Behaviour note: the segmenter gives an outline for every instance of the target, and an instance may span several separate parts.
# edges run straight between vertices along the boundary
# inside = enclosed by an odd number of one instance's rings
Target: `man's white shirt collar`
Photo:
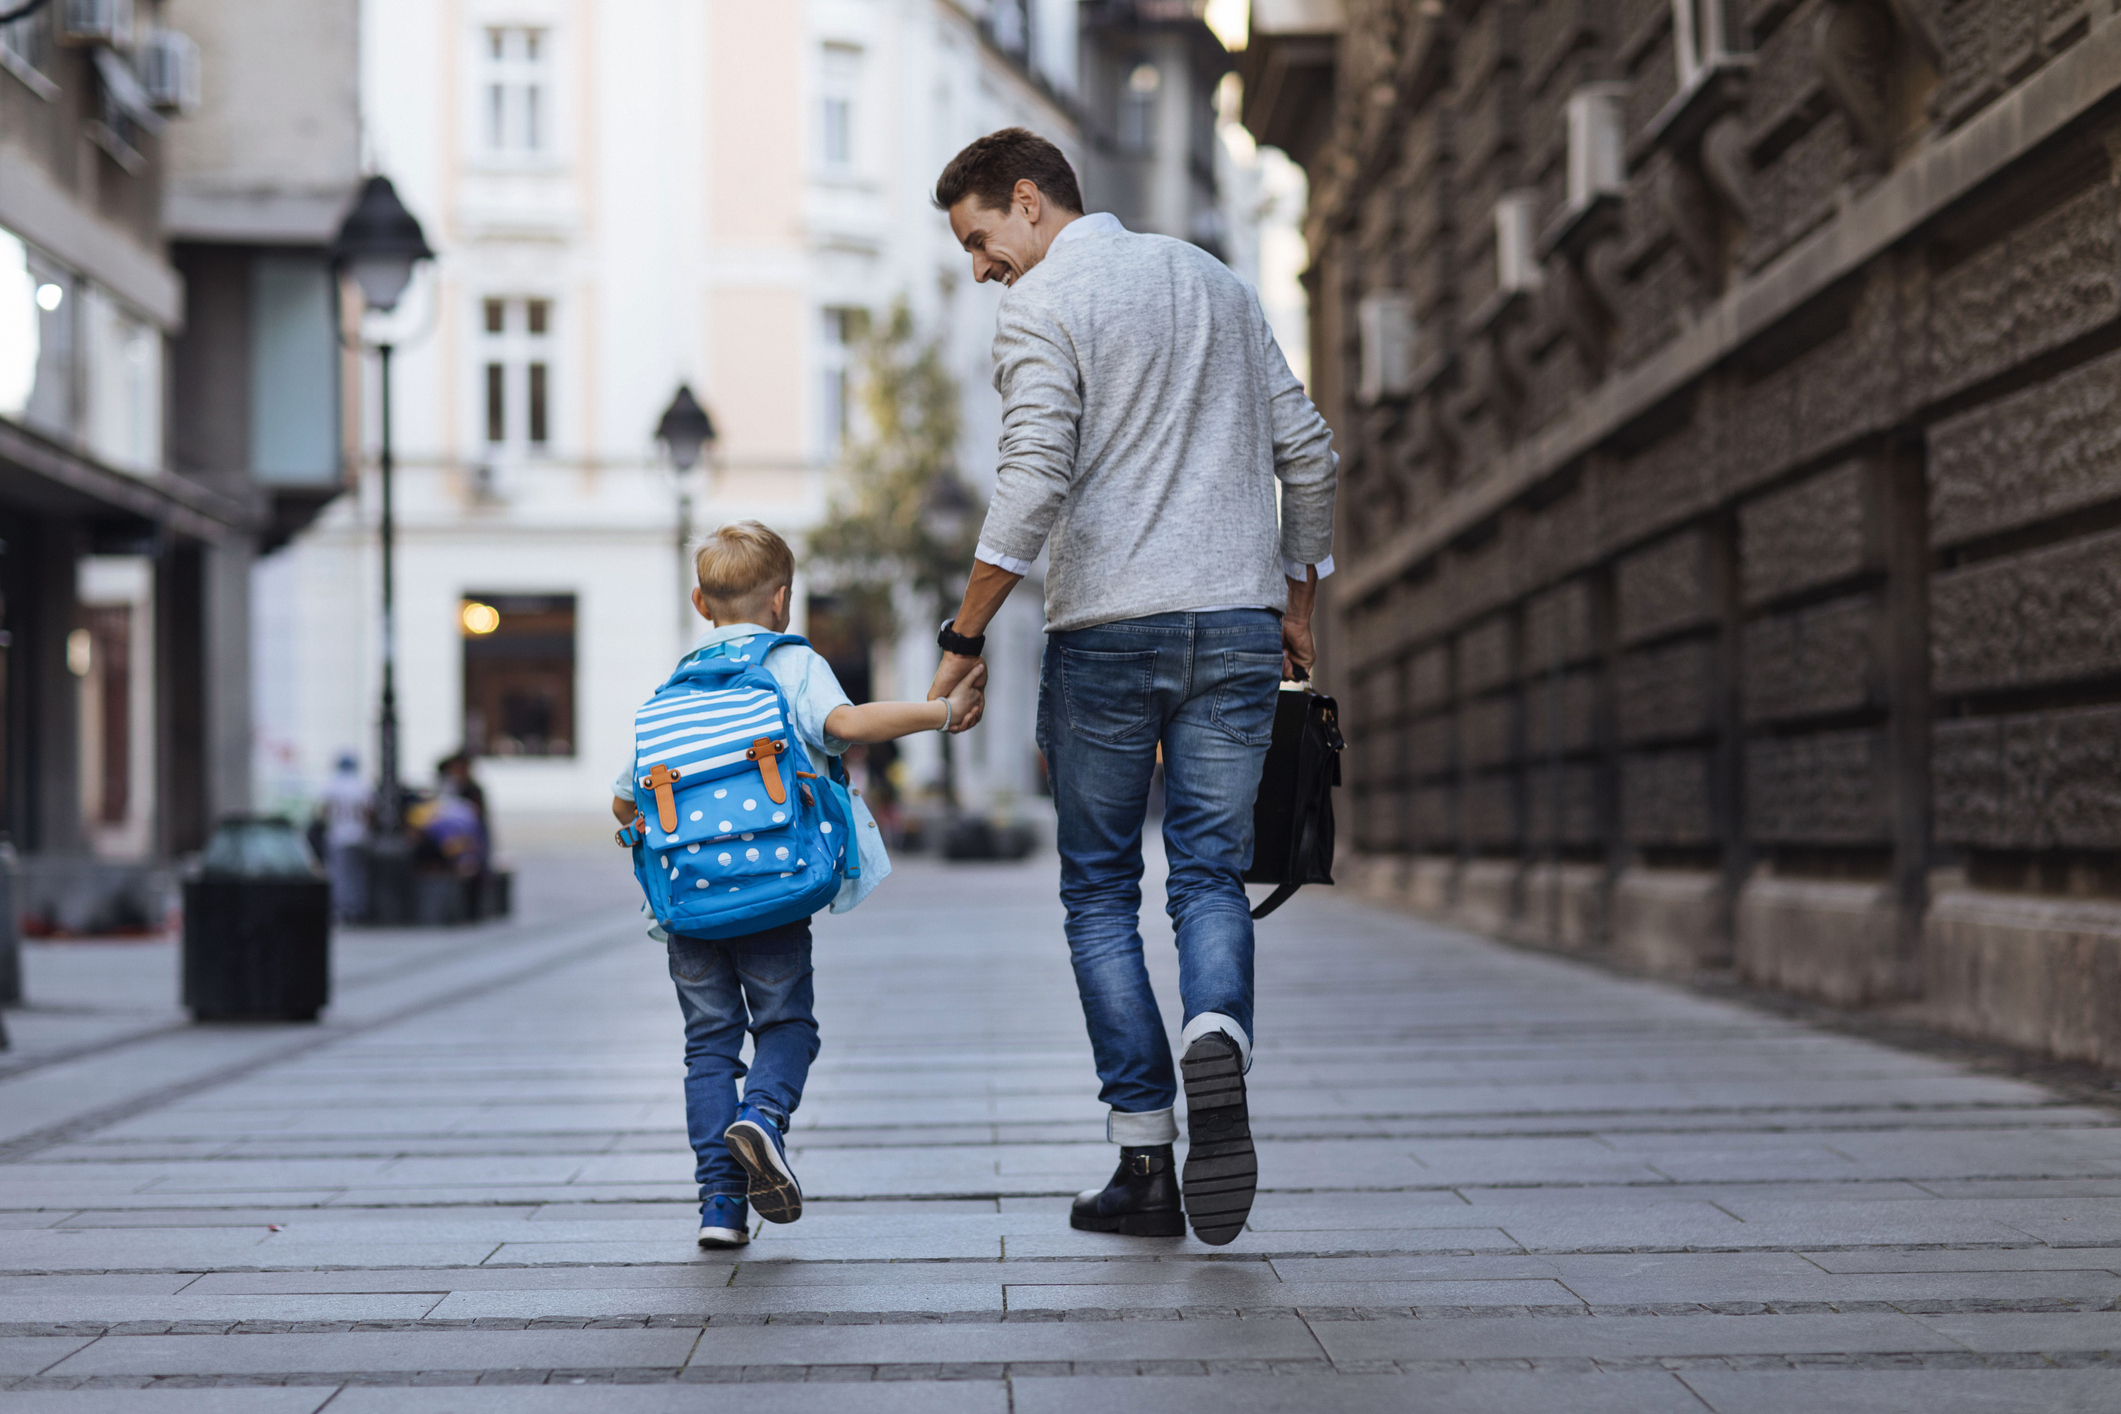
[[[1050,245],[1057,245],[1076,238],[1125,232],[1125,228],[1116,216],[1108,212],[1085,214],[1067,224],[1055,236]]]

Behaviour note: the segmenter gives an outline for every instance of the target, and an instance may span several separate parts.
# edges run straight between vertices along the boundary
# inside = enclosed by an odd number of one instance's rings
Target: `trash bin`
[[[330,887],[294,823],[281,817],[231,816],[219,823],[195,876],[184,882],[183,1001],[197,1021],[252,1020],[311,1021],[329,998]]]
[[[19,1005],[23,1000],[18,917],[16,903],[17,854],[11,842],[0,840],[0,1005]]]

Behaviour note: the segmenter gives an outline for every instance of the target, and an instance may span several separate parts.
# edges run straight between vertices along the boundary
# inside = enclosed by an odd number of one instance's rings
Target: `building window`
[[[988,9],[987,24],[990,36],[997,47],[1006,53],[1021,59],[1028,51],[1030,25],[1025,0],[994,0]]]
[[[1358,395],[1364,403],[1374,403],[1385,398],[1402,396],[1411,390],[1413,356],[1416,332],[1412,299],[1404,291],[1386,290],[1369,292],[1358,302],[1357,319],[1361,348],[1361,362]]]
[[[1155,114],[1157,95],[1161,85],[1161,72],[1155,64],[1141,62],[1129,73],[1119,107],[1117,136],[1120,147],[1128,153],[1141,154],[1151,151],[1154,145]]]
[[[55,6],[46,5],[42,10],[0,26],[0,65],[39,96],[49,101],[59,96],[59,86],[41,71],[52,46],[51,24]]]
[[[522,156],[540,154],[550,146],[550,72],[551,42],[547,30],[527,27],[491,27],[485,30],[482,128],[486,150],[497,155]]]
[[[868,311],[858,308],[828,308],[822,311],[820,416],[823,447],[827,457],[836,455],[845,444],[852,425],[854,375],[858,346],[867,329]]]
[[[1566,99],[1567,145],[1566,196],[1569,210],[1579,210],[1601,195],[1623,193],[1625,186],[1624,103],[1625,85],[1602,83],[1580,86]]]
[[[571,594],[508,594],[473,592],[465,595],[458,611],[463,644],[463,740],[468,753],[483,756],[572,757],[575,753],[576,598]]]
[[[826,44],[821,60],[820,161],[827,171],[844,172],[855,166],[855,108],[860,79],[862,51],[850,45]]]
[[[162,448],[162,347],[160,330],[96,286],[89,286],[83,303],[86,332],[86,435],[91,452],[109,464],[129,471],[148,472],[160,467]]]
[[[553,318],[552,301],[540,298],[488,298],[482,302],[482,354],[485,438],[491,449],[513,448],[542,453],[551,441],[551,393],[550,350]]]

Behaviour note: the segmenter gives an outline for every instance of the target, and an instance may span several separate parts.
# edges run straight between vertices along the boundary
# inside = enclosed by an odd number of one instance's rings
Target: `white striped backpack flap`
[[[738,685],[725,688],[678,687],[660,692],[637,711],[635,722],[635,764],[640,790],[653,798],[653,808],[644,809],[651,847],[702,842],[782,826],[793,816],[786,785],[794,772],[781,758],[788,753],[791,728],[775,691]]]

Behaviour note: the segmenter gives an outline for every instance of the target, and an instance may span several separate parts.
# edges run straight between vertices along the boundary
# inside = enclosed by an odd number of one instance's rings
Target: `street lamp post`
[[[388,313],[395,309],[411,279],[416,264],[434,258],[418,222],[400,201],[390,181],[381,175],[369,177],[339,231],[331,252],[334,264],[353,279],[369,312]],[[395,590],[394,457],[391,396],[393,343],[387,341],[377,344],[380,366],[380,448],[382,616],[383,649],[377,798],[373,834],[378,841],[398,840],[401,804],[395,688]]]
[[[675,552],[678,587],[677,619],[680,654],[689,642],[685,610],[693,580],[686,554],[691,533],[691,498],[684,479],[704,451],[716,442],[716,431],[710,417],[686,383],[681,383],[659,420],[655,435],[672,467],[677,490],[677,510]]]

